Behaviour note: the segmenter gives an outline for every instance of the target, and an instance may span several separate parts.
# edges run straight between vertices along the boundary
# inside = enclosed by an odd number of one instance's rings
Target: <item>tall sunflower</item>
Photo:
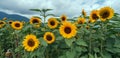
[[[18,30],[22,29],[23,25],[23,23],[19,21],[15,21],[13,22],[12,22],[11,26],[13,27],[11,28]]]
[[[1,21],[0,19],[0,28],[5,27],[3,26],[7,23],[5,21]]]
[[[37,47],[38,49],[38,47],[40,43],[38,39],[37,39],[35,35],[31,34],[30,34],[28,35],[27,35],[22,43],[23,46],[25,50],[30,51],[34,51]]]
[[[41,19],[38,17],[33,17],[31,18],[30,19],[30,24],[40,24],[41,23]]]
[[[65,38],[69,38],[68,39],[75,36],[77,32],[76,29],[78,28],[75,26],[76,25],[69,22],[64,22],[63,25],[60,26],[59,31],[61,35]]]
[[[56,28],[58,25],[58,20],[57,22],[56,18],[52,18],[54,17],[48,19],[48,26],[51,28]]]
[[[60,16],[62,22],[68,21],[67,20],[67,16],[63,14],[63,15]]]
[[[53,33],[51,32],[46,32],[44,35],[44,40],[49,44],[53,43],[55,41],[55,37]]]
[[[85,18],[81,18],[79,17],[77,21],[78,24],[84,24],[86,22]]]
[[[90,22],[92,22],[92,23],[98,20],[99,18],[98,14],[98,10],[92,10],[90,14]]]
[[[107,6],[102,8],[98,11],[100,12],[98,13],[101,20],[101,21],[105,21],[107,19],[111,19],[113,17],[114,13],[114,11],[111,7]]]
[[[82,9],[82,14],[85,18],[86,17],[86,13],[84,9]]]

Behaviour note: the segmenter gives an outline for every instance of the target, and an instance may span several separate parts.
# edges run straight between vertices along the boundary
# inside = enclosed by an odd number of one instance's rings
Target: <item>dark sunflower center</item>
[[[99,17],[95,14],[93,14],[92,17],[93,19],[97,20]]]
[[[35,45],[35,41],[34,43],[33,39],[29,39],[28,41],[28,45],[31,47],[33,47]]]
[[[62,17],[62,21],[65,21],[65,17]]]
[[[69,27],[65,27],[64,32],[68,34],[71,33],[71,28]]]
[[[111,14],[107,11],[104,11],[106,12],[103,12],[102,17],[102,18],[106,18]]]
[[[9,22],[9,24],[12,24],[12,22]]]
[[[56,24],[54,23],[56,22],[52,21],[51,20],[50,25],[54,26]]]
[[[47,35],[46,38],[49,42],[50,41],[52,40],[52,36],[51,35]]]
[[[33,23],[38,23],[39,22],[36,18],[35,20],[34,18]]]
[[[0,22],[0,24],[5,24],[2,22]]]
[[[15,24],[16,27],[20,27],[20,24],[18,23]]]

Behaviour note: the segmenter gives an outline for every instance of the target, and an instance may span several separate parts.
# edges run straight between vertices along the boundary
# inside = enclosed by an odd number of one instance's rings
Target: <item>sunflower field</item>
[[[116,11],[110,7],[108,5],[97,10],[92,10],[90,13],[90,15],[86,15],[86,13],[84,9],[82,11],[81,15],[77,17],[72,18],[68,18],[65,14],[61,15],[59,18],[54,16],[54,14],[46,14],[46,12],[52,10],[50,9],[30,9],[31,11],[35,11],[40,13],[40,16],[44,17],[42,18],[35,16],[31,17],[29,21],[30,22],[20,21],[13,21],[9,19],[5,18],[1,19],[0,22],[0,58],[120,58],[120,15],[114,12]],[[50,16],[51,15],[53,16],[49,18],[48,17],[47,22],[45,22],[46,17]]]

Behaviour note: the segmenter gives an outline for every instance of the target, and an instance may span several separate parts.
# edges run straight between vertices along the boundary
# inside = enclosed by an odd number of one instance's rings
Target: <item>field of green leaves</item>
[[[51,9],[30,9],[30,10],[35,12],[39,12],[40,14],[43,18],[42,18],[35,16],[31,17],[29,21],[30,22],[18,21],[13,21],[8,18],[4,18],[0,20],[0,58],[120,58],[120,15],[117,13],[115,13],[114,9],[108,6],[104,7],[103,7],[97,10],[92,10],[90,13],[90,15],[86,15],[86,13],[84,9],[82,11],[81,15],[78,15],[78,17],[70,18],[69,18],[64,14],[59,17],[55,17],[55,14],[47,14],[48,11],[51,11]],[[46,18],[49,16],[53,16],[51,17],[46,20]]]

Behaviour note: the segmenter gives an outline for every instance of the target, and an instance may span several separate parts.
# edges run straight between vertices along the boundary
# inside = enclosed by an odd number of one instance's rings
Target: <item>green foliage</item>
[[[104,22],[98,21],[94,23],[88,23],[88,22],[84,24],[80,24],[76,25],[77,27],[77,32],[76,36],[68,39],[61,36],[59,32],[59,28],[60,24],[57,28],[53,29],[50,29],[44,22],[45,26],[41,25],[42,26],[38,28],[34,28],[33,25],[29,24],[29,22],[26,22],[21,30],[15,30],[9,25],[11,24],[6,24],[5,27],[1,28],[0,31],[0,58],[5,58],[6,56],[6,52],[8,52],[9,49],[12,54],[11,56],[14,58],[119,58],[120,56],[120,18],[118,14],[114,14],[116,15],[111,19]],[[39,40],[40,44],[38,48],[31,52],[26,51],[23,46],[22,43],[24,39],[27,34],[35,34]],[[55,42],[51,43],[53,44],[48,44],[44,39],[43,37],[45,33],[46,32],[53,32],[55,36]],[[33,11],[42,12],[46,12],[52,10],[50,9],[41,9],[43,10],[37,9],[30,9]],[[72,18],[73,19],[69,19],[73,24],[75,21],[76,20]],[[53,15],[54,14],[49,14],[45,16]],[[89,26],[89,28],[86,28],[86,26]],[[60,22],[60,19],[56,19],[59,20]]]

